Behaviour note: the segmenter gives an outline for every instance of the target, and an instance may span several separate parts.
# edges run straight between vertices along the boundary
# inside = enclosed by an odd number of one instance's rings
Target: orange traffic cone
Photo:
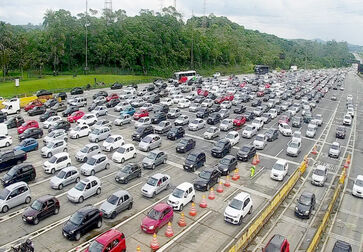
[[[259,154],[256,153],[256,161],[258,165],[260,162]]]
[[[233,174],[232,180],[236,181],[237,180],[240,178],[239,171],[237,167],[234,171],[234,176]]]
[[[344,165],[345,166],[343,167],[347,169],[349,166],[348,162],[346,161]]]
[[[350,154],[348,154],[346,162],[349,164],[350,164],[351,160],[350,161],[351,157]]]
[[[202,195],[202,200],[200,204],[198,205],[202,208],[206,208],[207,206],[206,196],[204,195]]]
[[[189,215],[192,216],[196,216],[197,214],[196,207],[195,209],[195,204],[196,203],[192,202],[191,210],[189,211]]]
[[[223,193],[224,189],[223,188],[222,181],[219,182],[216,192],[217,191],[219,193]]]
[[[137,252],[141,252],[141,249],[139,245],[138,245],[136,249]]]
[[[257,159],[256,155],[257,157],[257,153],[253,158],[252,163],[252,165],[257,165],[258,163],[257,164]]]
[[[230,182],[230,177],[228,176],[226,176],[226,179],[224,185],[225,187],[229,187],[231,185]]]
[[[213,200],[215,199],[214,187],[213,189],[213,186],[210,190],[208,197],[208,199]]]
[[[165,235],[170,238],[171,237],[175,234],[174,233],[172,229],[171,222],[169,222],[167,228],[165,232]]]
[[[185,227],[187,225],[185,219],[183,211],[181,214],[180,220],[179,218],[178,225],[181,227]]]
[[[158,242],[156,233],[154,233],[153,236],[152,240],[150,244],[150,248],[153,250],[157,250],[161,247],[160,246]]]
[[[311,153],[314,155],[315,155],[319,152],[317,152],[317,148],[315,144]]]

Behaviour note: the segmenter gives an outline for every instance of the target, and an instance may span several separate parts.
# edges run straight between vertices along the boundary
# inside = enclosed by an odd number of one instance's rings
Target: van
[[[8,128],[6,124],[4,123],[0,123],[0,134],[1,136],[5,136],[8,135]]]
[[[83,97],[76,97],[70,104],[71,106],[84,107],[87,105],[87,98]]]
[[[167,201],[167,204],[171,206],[175,210],[177,210],[182,211],[184,206],[186,206],[190,201],[194,202],[195,200],[195,192],[194,187],[191,183],[185,182],[176,187],[172,193],[169,197]]]
[[[12,184],[3,189],[0,193],[0,211],[4,213],[5,213],[10,209],[22,204],[29,204],[31,201],[31,192],[29,186],[24,182],[19,182]]]
[[[13,167],[3,176],[2,181],[3,186],[5,187],[11,184],[22,181],[27,182],[32,181],[35,179],[36,175],[36,171],[32,164],[28,163],[23,163]]]

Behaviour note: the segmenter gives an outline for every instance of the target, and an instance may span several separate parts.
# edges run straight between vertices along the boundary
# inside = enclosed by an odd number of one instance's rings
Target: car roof
[[[250,197],[250,194],[249,194],[245,192],[241,192],[234,197],[234,198],[238,200],[243,201],[248,197]]]
[[[55,196],[48,194],[46,195],[44,195],[37,199],[37,201],[41,201],[42,202],[46,201],[50,199],[55,199]]]
[[[184,182],[180,184],[175,188],[182,189],[182,190],[189,189],[191,187],[192,187],[194,186],[190,183],[188,182]]]
[[[224,156],[223,159],[225,159],[232,160],[230,159],[234,158],[236,157],[233,155],[227,154],[229,155]]]
[[[134,145],[132,144],[125,144],[121,147],[125,148],[125,149],[130,147],[134,147]]]
[[[124,190],[119,190],[115,192],[112,194],[118,197],[124,196],[125,195],[129,195],[128,191]]]
[[[54,154],[54,157],[58,158],[62,156],[67,155],[69,158],[69,154],[66,152],[59,152],[61,153]]]
[[[271,239],[266,250],[266,252],[280,251],[281,247],[282,244],[285,239],[286,238],[278,234],[275,234]]]
[[[26,186],[28,187],[27,183],[22,181],[21,182],[17,182],[10,185],[5,188],[9,190],[11,191],[21,186]]]
[[[168,176],[165,174],[158,173],[153,175],[150,177],[157,179],[159,179],[165,176]]]
[[[167,208],[171,208],[170,207],[168,204],[164,203],[159,203],[152,208],[154,209],[159,212],[162,211]]]
[[[363,175],[358,175],[357,178],[358,180],[362,180],[363,182]]]
[[[97,154],[92,156],[93,158],[98,159],[102,157],[108,157],[104,154],[100,153],[101,154]]]
[[[75,170],[78,171],[76,167],[74,166],[69,166],[64,168],[60,171],[62,171],[66,172]]]
[[[287,162],[287,161],[288,160],[280,159],[275,162],[281,164],[285,165]]]
[[[327,168],[327,167],[323,165],[319,165],[314,169],[322,170],[326,170]]]
[[[89,204],[83,207],[76,211],[79,213],[81,213],[85,214],[89,212],[91,210],[97,209],[98,211],[98,209],[93,206],[94,205]]]
[[[114,238],[122,234],[121,232],[115,229],[109,229],[109,230],[100,235],[96,238],[96,241],[105,246],[107,246],[109,242],[113,240]]]
[[[86,183],[90,182],[94,180],[96,180],[98,183],[100,181],[99,178],[98,178],[95,176],[90,176],[81,180],[82,181]]]
[[[300,194],[306,196],[307,197],[311,197],[309,198],[313,197],[314,193],[308,191],[304,191]]]
[[[93,143],[88,143],[90,144],[86,144],[85,147],[87,146],[89,148],[97,145],[99,144]]]

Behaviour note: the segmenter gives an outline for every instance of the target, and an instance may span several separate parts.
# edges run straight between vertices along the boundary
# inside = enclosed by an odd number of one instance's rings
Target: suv
[[[120,190],[115,192],[107,198],[107,200],[103,202],[100,208],[105,218],[109,218],[114,219],[117,215],[118,214],[126,209],[131,210],[133,205],[133,198],[128,191],[124,190]]]
[[[60,152],[62,153],[58,153],[53,156],[43,164],[44,172],[53,174],[56,172],[54,171],[60,170],[66,167],[71,166],[71,158],[70,158],[68,153],[64,152]]]
[[[100,179],[94,176],[90,176],[81,180],[81,181],[76,184],[74,188],[70,189],[67,193],[67,197],[71,202],[80,203],[81,203],[86,199],[94,195],[99,195],[101,192],[101,183]]]
[[[214,157],[223,157],[229,153],[232,147],[231,142],[227,139],[222,139],[217,142],[216,142],[214,146],[211,150],[211,155]]]
[[[154,132],[154,128],[150,125],[143,125],[139,127],[138,127],[136,131],[132,134],[132,140],[135,141],[141,141],[141,139],[150,134],[153,134]]]
[[[142,166],[145,170],[146,169],[150,168],[154,170],[156,166],[160,165],[161,164],[165,164],[167,160],[167,154],[162,151],[157,151],[151,151],[142,161]]]
[[[101,149],[99,145],[95,143],[91,143],[86,145],[76,153],[75,158],[78,162],[87,162],[88,158],[92,157],[94,155],[101,153]]]
[[[251,213],[253,208],[253,203],[251,197],[248,193],[242,192],[238,194],[230,201],[224,212],[224,220],[232,224],[236,224],[241,225],[243,219],[246,215]]]
[[[6,213],[9,209],[25,203],[25,204],[29,204],[31,201],[31,192],[29,186],[24,182],[17,182],[6,187],[1,191],[0,192],[0,211],[4,213]]]
[[[59,212],[60,207],[59,200],[54,196],[50,195],[46,195],[39,198],[33,202],[31,206],[26,209],[23,213],[22,218],[24,222],[30,223],[36,225],[38,224],[40,220],[50,216],[51,215],[57,215]]]
[[[5,187],[11,184],[21,181],[27,182],[32,181],[35,179],[36,175],[36,171],[32,164],[26,163],[22,163],[13,167],[3,176],[2,181],[3,186]]]
[[[78,241],[82,235],[95,228],[95,227],[100,228],[102,225],[102,217],[103,213],[97,208],[91,205],[87,205],[76,211],[64,225],[62,230],[63,236],[70,240],[74,240]]]
[[[176,187],[173,191],[169,196],[167,203],[169,205],[175,210],[177,210],[182,211],[184,206],[188,204],[188,203],[192,201],[193,203],[195,200],[195,192],[194,188],[192,184],[187,182],[184,182]]]

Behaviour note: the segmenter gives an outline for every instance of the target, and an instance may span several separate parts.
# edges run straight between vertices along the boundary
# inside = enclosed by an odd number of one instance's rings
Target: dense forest
[[[181,15],[172,6],[160,12],[155,12],[148,10],[141,10],[138,15],[131,17],[127,16],[125,11],[119,10],[113,12],[105,11],[100,15],[94,10],[90,10],[89,14],[81,13],[73,17],[69,11],[63,10],[53,11],[49,10],[45,13],[42,25],[35,26],[31,25],[23,26],[12,25],[4,22],[0,22],[0,62],[3,74],[8,75],[16,71],[34,70],[39,72],[82,73],[85,66],[85,39],[87,25],[88,57],[88,63],[90,71],[97,69],[117,69],[129,73],[168,76],[175,70],[186,69],[193,69],[200,70],[221,67],[239,69],[250,72],[255,64],[266,64],[274,68],[288,69],[292,65],[310,68],[335,67],[348,66],[353,57],[348,51],[347,43],[332,41],[322,43],[305,40],[289,40],[247,29],[240,25],[232,22],[225,17],[217,17],[212,14],[207,17],[193,17],[184,22]]]

